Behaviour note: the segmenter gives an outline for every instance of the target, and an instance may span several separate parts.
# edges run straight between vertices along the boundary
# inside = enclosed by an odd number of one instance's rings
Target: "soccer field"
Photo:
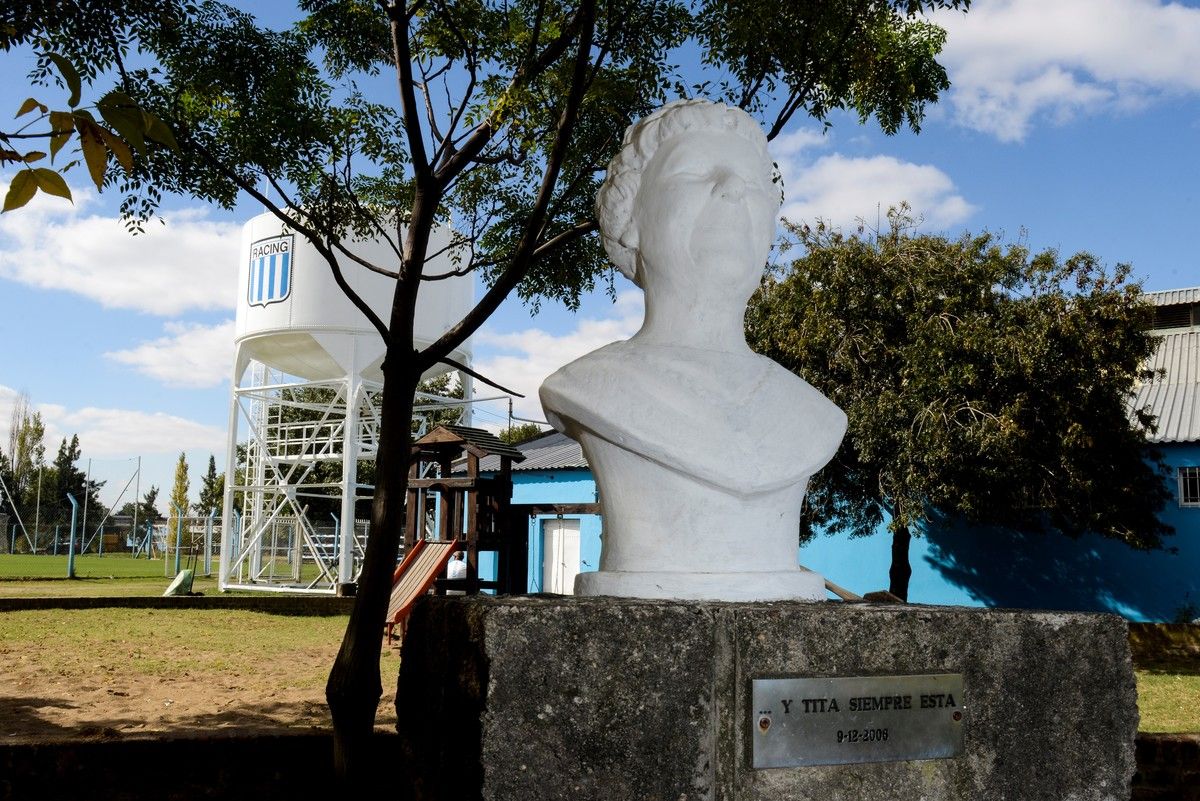
[[[143,558],[136,559],[124,554],[101,555],[89,554],[75,556],[75,573],[78,578],[122,578],[145,577],[163,578],[165,574],[163,559],[148,560]],[[66,577],[68,557],[64,555],[34,555],[17,554],[13,555],[0,555],[0,579],[41,579]]]

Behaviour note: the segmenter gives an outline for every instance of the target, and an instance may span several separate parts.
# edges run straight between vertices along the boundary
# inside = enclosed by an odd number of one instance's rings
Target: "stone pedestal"
[[[800,801],[947,801],[1128,800],[1137,722],[1136,695],[1123,619],[1110,616],[844,603],[704,603],[601,598],[430,598],[417,604],[405,638],[397,696],[401,757],[396,786],[402,798],[505,801],[692,801]],[[951,758],[761,769],[751,768],[755,713],[750,703],[752,680],[759,678],[885,676],[961,673],[964,691],[961,753]]]

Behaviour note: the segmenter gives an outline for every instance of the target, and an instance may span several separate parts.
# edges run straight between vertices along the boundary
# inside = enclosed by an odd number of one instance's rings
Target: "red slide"
[[[430,589],[440,574],[444,572],[451,556],[458,548],[457,539],[446,542],[419,540],[408,552],[394,573],[391,597],[385,622],[387,639],[391,641],[395,627],[399,627],[403,633],[411,609],[416,600]]]

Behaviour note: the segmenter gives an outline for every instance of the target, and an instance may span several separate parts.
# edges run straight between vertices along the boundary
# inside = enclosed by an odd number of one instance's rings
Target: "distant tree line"
[[[160,490],[151,485],[141,499],[127,501],[118,509],[109,509],[98,495],[106,482],[90,479],[77,465],[83,460],[78,434],[62,439],[53,460],[46,460],[45,425],[40,412],[34,409],[28,393],[20,393],[14,404],[6,443],[0,443],[0,477],[8,491],[0,493],[0,516],[8,515],[9,534],[19,520],[32,540],[37,527],[40,548],[48,542],[44,537],[56,527],[65,530],[70,526],[72,509],[67,494],[73,496],[82,509],[86,503],[89,528],[111,515],[138,521],[138,527],[164,520],[158,506]],[[194,515],[207,517],[214,507],[220,515],[223,506],[224,476],[217,473],[215,457],[210,454],[207,471],[202,478],[197,504],[188,505],[187,458],[181,453],[171,502],[190,509]],[[28,551],[30,544],[18,526],[15,550]],[[77,518],[77,524],[83,525],[83,518]]]

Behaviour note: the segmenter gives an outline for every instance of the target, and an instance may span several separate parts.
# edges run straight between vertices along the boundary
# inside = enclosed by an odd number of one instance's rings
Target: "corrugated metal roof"
[[[1155,306],[1200,303],[1200,287],[1187,288],[1143,293],[1143,297]]]
[[[1146,409],[1157,418],[1157,431],[1147,439],[1155,443],[1191,442],[1200,440],[1200,331],[1186,331],[1164,335],[1149,365],[1151,369],[1164,371],[1164,375],[1143,384],[1139,387],[1132,404],[1133,409]]]
[[[521,463],[512,465],[514,471],[586,468],[588,466],[578,442],[557,431],[551,431],[539,437],[515,446],[525,457]],[[480,471],[497,471],[500,466],[499,457],[489,456],[480,460]]]

